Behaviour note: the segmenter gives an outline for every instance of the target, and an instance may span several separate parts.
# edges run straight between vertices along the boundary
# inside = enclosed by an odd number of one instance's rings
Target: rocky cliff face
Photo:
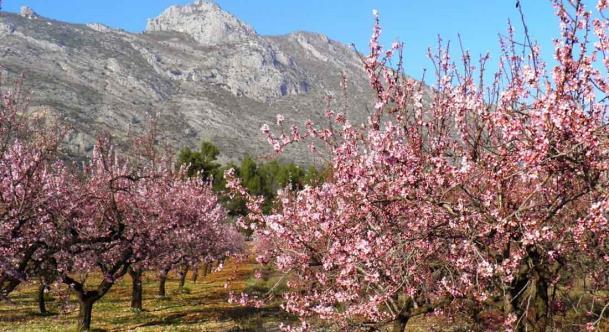
[[[191,36],[200,44],[206,46],[211,46],[243,42],[250,40],[255,40],[257,36],[253,28],[239,20],[230,14],[222,10],[219,6],[212,2],[208,1],[198,0],[191,5],[185,6],[173,6],[164,11],[159,17],[149,20],[146,28],[146,32],[171,31],[181,32]]]
[[[211,2],[197,1],[190,5],[170,7],[158,17],[150,20],[144,34],[134,34],[100,24],[75,25],[40,17],[32,9],[24,8],[20,15],[0,13],[0,65],[5,77],[16,77],[20,73],[25,73],[27,86],[32,90],[32,107],[47,108],[69,123],[74,129],[70,142],[72,150],[79,154],[88,153],[97,132],[104,129],[121,138],[130,127],[141,127],[150,113],[158,115],[164,141],[175,147],[194,146],[202,139],[212,140],[222,149],[224,160],[234,160],[246,153],[255,155],[268,154],[270,149],[258,130],[263,123],[272,123],[276,114],[281,113],[292,122],[301,124],[308,118],[320,120],[325,106],[324,97],[328,94],[337,95],[336,101],[349,109],[349,116],[357,121],[366,118],[370,95],[358,55],[348,47],[319,34],[298,32],[282,36],[260,36],[252,28]],[[307,163],[313,161],[303,149],[292,149],[286,156],[296,162]],[[343,73],[348,79],[348,98],[342,98],[340,84]]]

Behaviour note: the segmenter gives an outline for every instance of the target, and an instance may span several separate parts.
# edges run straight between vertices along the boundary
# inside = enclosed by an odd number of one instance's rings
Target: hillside
[[[170,7],[158,17],[150,20],[145,32],[134,34],[99,24],[75,25],[42,17],[25,7],[20,15],[0,12],[0,64],[5,78],[14,79],[23,72],[27,88],[32,91],[32,107],[48,109],[75,129],[69,140],[72,151],[81,155],[90,151],[96,133],[104,129],[118,137],[123,137],[130,127],[141,127],[146,121],[148,114],[158,114],[164,142],[174,147],[194,146],[202,139],[210,139],[221,148],[223,160],[234,160],[246,153],[257,155],[268,154],[270,150],[259,130],[263,123],[272,123],[277,113],[283,113],[286,119],[302,124],[307,118],[320,119],[324,109],[324,98],[329,94],[342,98],[340,85],[342,73],[348,78],[348,100],[349,116],[355,119],[365,119],[369,100],[368,85],[358,54],[348,46],[316,33],[296,32],[280,36],[262,36],[249,26],[211,2],[195,1],[192,5]],[[288,151],[287,158],[302,163],[313,161],[301,150]]]

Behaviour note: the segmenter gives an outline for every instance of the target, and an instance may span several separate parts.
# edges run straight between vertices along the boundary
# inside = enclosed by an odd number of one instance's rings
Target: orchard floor
[[[253,261],[243,262],[228,261],[223,270],[211,274],[205,277],[201,275],[195,284],[189,279],[186,284],[185,292],[177,293],[178,281],[173,274],[167,282],[167,298],[157,298],[158,281],[154,274],[145,275],[144,286],[144,312],[134,312],[129,308],[131,283],[128,276],[115,285],[106,296],[96,303],[93,310],[92,331],[278,331],[279,322],[288,322],[292,319],[281,311],[278,306],[271,306],[258,309],[227,303],[228,293],[231,289],[237,293],[258,283],[253,277],[256,266]],[[60,297],[62,293],[68,294],[65,290],[60,292],[52,291],[47,302],[47,308],[52,314],[47,316],[38,315],[36,298],[37,285],[31,284],[22,287],[11,295],[12,304],[0,303],[0,331],[74,331],[79,307],[72,297],[68,302]],[[225,289],[226,280],[233,280],[229,287]]]
[[[135,312],[130,309],[131,281],[127,275],[115,285],[108,294],[94,305],[92,324],[92,331],[207,331],[230,332],[245,331],[251,332],[266,331],[280,331],[279,326],[281,322],[298,324],[296,319],[282,311],[277,305],[260,308],[246,307],[228,302],[228,292],[232,291],[239,295],[242,291],[266,293],[273,285],[278,278],[270,272],[263,273],[267,280],[258,280],[254,278],[255,270],[259,267],[251,258],[246,261],[229,260],[223,269],[206,276],[200,275],[197,282],[193,283],[189,273],[184,292],[177,292],[178,280],[176,274],[171,274],[166,285],[168,297],[162,298],[157,297],[158,287],[158,279],[155,273],[144,274],[144,312]],[[75,331],[78,304],[66,288],[53,289],[47,297],[47,308],[52,314],[42,317],[38,312],[37,294],[38,284],[26,284],[11,294],[12,305],[0,301],[0,331]],[[467,324],[454,324],[431,318],[425,319],[412,319],[407,328],[407,332],[440,331],[467,331]],[[315,331],[334,331],[319,326]],[[229,286],[224,288],[227,281]]]

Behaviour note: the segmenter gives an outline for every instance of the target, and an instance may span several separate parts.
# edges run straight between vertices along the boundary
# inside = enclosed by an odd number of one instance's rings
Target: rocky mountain
[[[274,122],[276,114],[282,113],[289,123],[303,124],[306,119],[321,120],[325,107],[324,98],[329,94],[335,96],[336,107],[344,107],[355,121],[365,119],[370,102],[370,93],[359,55],[349,47],[317,33],[296,32],[280,36],[263,36],[213,2],[197,1],[189,5],[170,7],[158,17],[150,20],[144,33],[131,33],[99,24],[77,25],[41,17],[25,6],[20,14],[0,13],[0,67],[4,77],[15,78],[21,73],[25,74],[25,86],[32,91],[31,104],[33,108],[47,109],[75,128],[68,142],[74,153],[83,154],[91,150],[96,133],[104,129],[119,138],[124,137],[129,128],[142,126],[150,114],[156,114],[164,141],[174,147],[196,146],[201,139],[211,140],[221,148],[224,160],[234,160],[246,153],[253,155],[268,154],[271,150],[259,131],[262,124]],[[286,157],[300,163],[313,162],[305,148],[293,148]],[[346,98],[341,87],[342,74],[347,77]]]

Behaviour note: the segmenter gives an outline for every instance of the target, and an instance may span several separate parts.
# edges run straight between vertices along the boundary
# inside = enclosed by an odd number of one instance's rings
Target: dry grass
[[[286,314],[276,305],[271,305],[261,308],[243,307],[238,304],[231,304],[227,302],[229,290],[238,293],[245,290],[248,294],[266,294],[275,284],[279,277],[270,270],[263,270],[263,279],[258,280],[253,277],[255,269],[259,267],[251,258],[246,262],[229,260],[223,270],[204,277],[201,273],[197,282],[193,283],[189,276],[184,293],[178,293],[178,277],[172,273],[166,284],[168,297],[164,298],[157,297],[158,287],[158,277],[153,273],[144,274],[144,312],[135,312],[130,309],[131,282],[128,276],[116,284],[106,296],[94,305],[92,331],[221,331],[279,331],[279,322],[294,322],[295,318]],[[0,303],[0,331],[71,331],[75,330],[78,305],[72,295],[69,299],[61,298],[61,294],[69,294],[65,288],[50,292],[47,301],[47,307],[52,313],[47,316],[39,316],[37,304],[37,284],[25,284],[11,295],[12,304]],[[449,322],[436,317],[414,318],[408,325],[407,332],[429,331],[465,331],[470,330],[466,321]],[[279,294],[286,288],[281,284],[273,290]],[[609,331],[609,325],[604,324],[598,330]],[[231,280],[228,288],[224,288],[226,280]],[[328,330],[318,326],[317,331]]]
[[[145,274],[144,287],[144,312],[133,312],[129,307],[131,286],[129,276],[116,284],[110,292],[94,306],[92,327],[94,331],[277,331],[279,322],[292,320],[276,306],[269,306],[259,309],[227,303],[228,294],[230,290],[238,292],[257,283],[252,277],[256,266],[251,260],[246,262],[229,261],[223,270],[204,277],[200,274],[198,282],[194,283],[188,279],[185,293],[177,293],[178,281],[175,275],[171,275],[167,283],[168,298],[157,298],[158,281],[154,273]],[[37,284],[26,284],[12,295],[13,304],[0,303],[0,331],[70,331],[75,329],[78,306],[73,297],[68,301],[58,298],[58,292],[51,292],[46,307],[53,313],[48,316],[38,315],[36,298]],[[227,280],[234,280],[227,289],[223,288]]]

